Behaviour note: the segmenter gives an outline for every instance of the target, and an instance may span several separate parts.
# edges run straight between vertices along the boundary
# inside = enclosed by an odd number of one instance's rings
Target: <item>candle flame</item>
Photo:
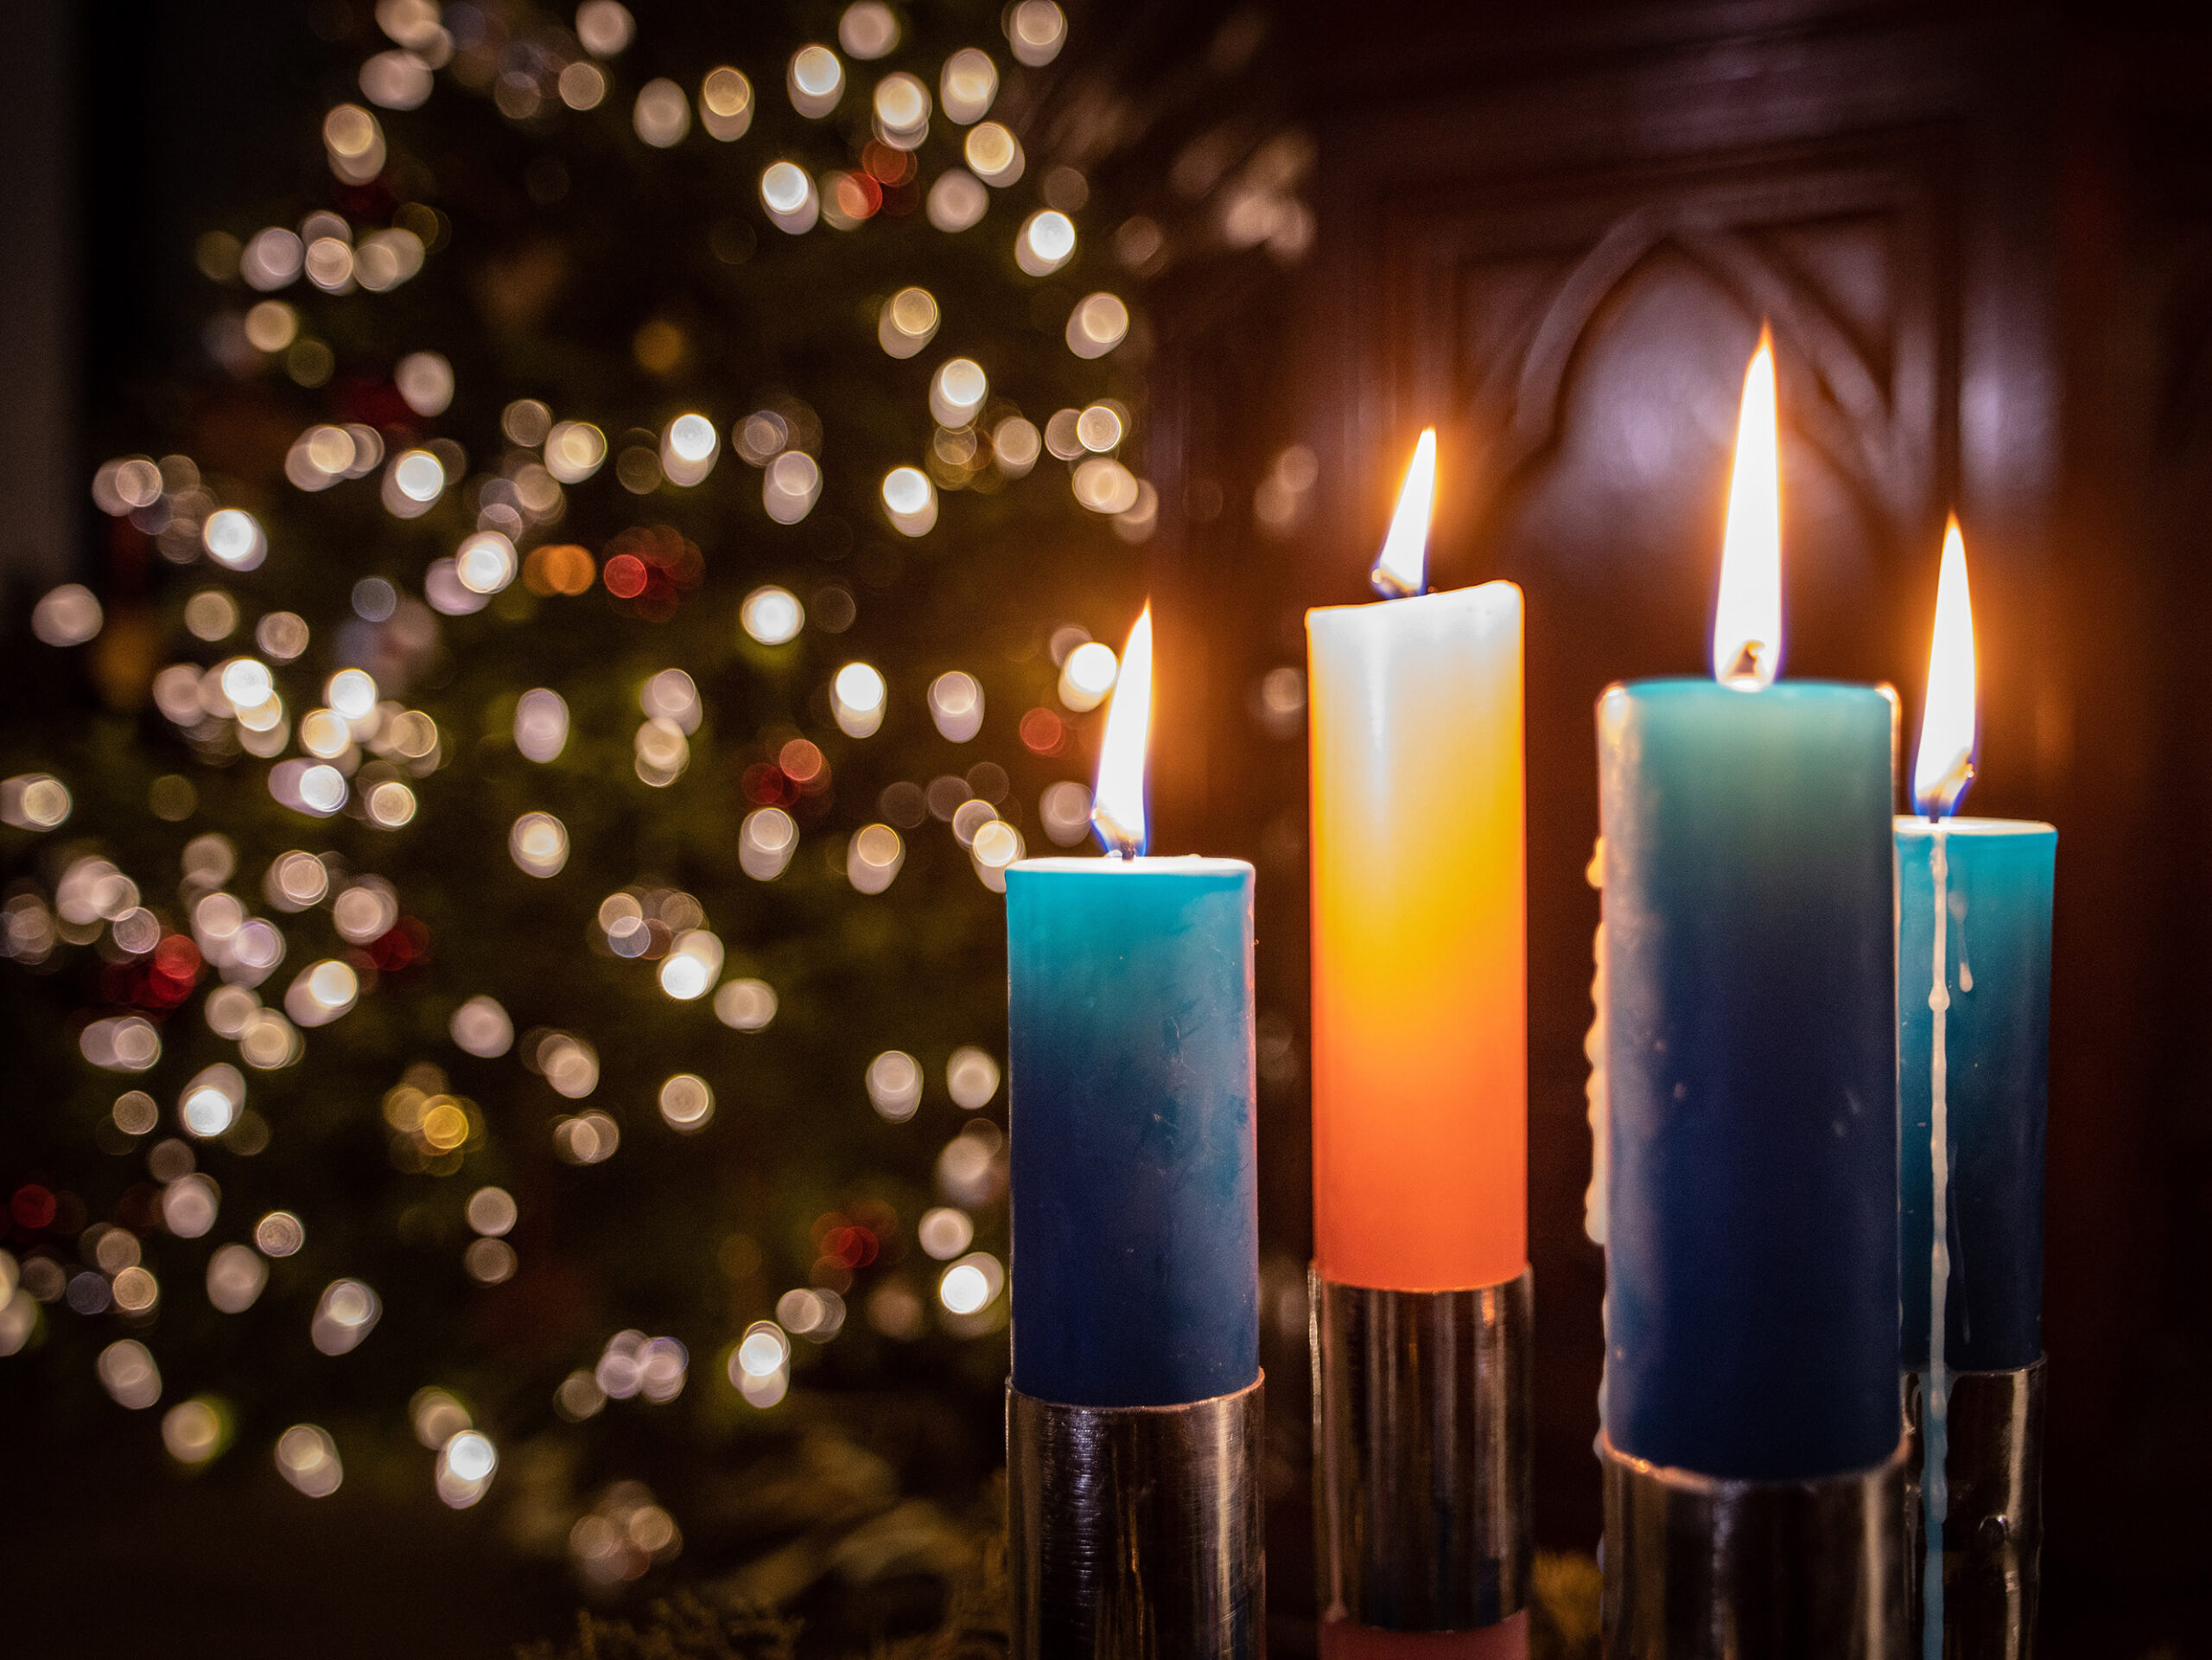
[[[1426,554],[1434,490],[1436,442],[1433,428],[1422,430],[1408,467],[1387,537],[1371,575],[1374,587],[1388,598],[1403,598],[1426,591]]]
[[[1737,690],[1756,690],[1772,684],[1781,661],[1782,626],[1778,429],[1771,332],[1763,326],[1760,341],[1746,371],[1734,460],[1713,636],[1713,668],[1716,679]]]
[[[1976,728],[1976,657],[1969,588],[1962,538],[1957,518],[1951,516],[1944,538],[1922,731],[1912,787],[1916,809],[1932,819],[1955,812],[1973,777]]]
[[[1094,830],[1110,856],[1135,857],[1144,851],[1147,838],[1145,797],[1145,765],[1152,699],[1153,629],[1148,601],[1128,635],[1108,713],[1099,760],[1091,816]]]

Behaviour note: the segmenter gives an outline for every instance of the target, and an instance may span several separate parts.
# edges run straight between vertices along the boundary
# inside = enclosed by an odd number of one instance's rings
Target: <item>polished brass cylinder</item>
[[[2040,1358],[2026,1368],[1948,1373],[1945,1468],[1948,1498],[1942,1538],[1943,1617],[1945,1660],[2032,1660],[2039,1599],[2045,1361]],[[1912,1443],[1906,1499],[1911,1628],[1921,1631],[1924,1617],[1926,1514],[1922,1483],[1925,1378],[1915,1372],[1905,1378],[1908,1427]]]
[[[1829,1478],[1774,1482],[1724,1479],[1658,1466],[1618,1452],[1601,1432],[1598,1442],[1605,1501],[1603,1625],[1606,1660],[1903,1660],[1910,1653],[1904,1554],[1905,1477],[1909,1438],[1879,1466]]]
[[[1263,1378],[1241,1392],[1182,1406],[1108,1408],[1052,1404],[1007,1388],[1008,1568],[1012,1593],[1011,1652],[1015,1660],[1264,1660],[1266,1575],[1261,1488]]]
[[[1527,1606],[1532,1551],[1529,1389],[1533,1281],[1526,1269],[1516,1279],[1486,1288],[1427,1292],[1341,1285],[1313,1272],[1311,1307],[1317,1524],[1323,1619],[1401,1632],[1470,1630],[1497,1624]]]

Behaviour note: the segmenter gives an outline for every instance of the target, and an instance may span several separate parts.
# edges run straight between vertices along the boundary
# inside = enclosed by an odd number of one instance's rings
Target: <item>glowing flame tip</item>
[[[1153,629],[1148,601],[1128,635],[1109,705],[1102,743],[1091,816],[1094,830],[1109,855],[1135,857],[1143,854],[1148,839],[1144,792],[1145,765],[1152,699]]]
[[[1943,546],[1922,730],[1912,788],[1916,810],[1932,819],[1955,812],[1972,779],[1976,735],[1976,658],[1969,588],[1961,532],[1955,514],[1948,525]]]
[[[1771,333],[1763,326],[1759,344],[1746,370],[1731,485],[1723,558],[1713,640],[1713,671],[1717,680],[1738,690],[1755,690],[1770,685],[1779,671],[1782,644],[1778,422]]]
[[[1418,595],[1427,590],[1426,558],[1434,490],[1436,460],[1436,438],[1433,428],[1423,429],[1410,462],[1384,544],[1372,572],[1373,586],[1387,597],[1398,598]]]

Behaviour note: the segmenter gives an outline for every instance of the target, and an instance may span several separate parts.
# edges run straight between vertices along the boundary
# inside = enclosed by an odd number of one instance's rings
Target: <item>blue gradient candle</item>
[[[1600,1412],[1616,1452],[1711,1476],[1771,1481],[1827,1476],[1879,1465],[1899,1444],[1892,805],[1895,702],[1878,688],[1774,681],[1781,632],[1778,499],[1771,356],[1764,340],[1746,383],[1714,639],[1715,681],[1670,680],[1615,686],[1599,703],[1609,1111],[1607,1355]]]
[[[1183,1404],[1241,1390],[1258,1379],[1252,867],[1226,859],[1143,858],[1142,748],[1149,700],[1150,630],[1147,611],[1126,651],[1102,755],[1096,822],[1116,857],[1018,862],[1007,872],[1010,991],[1013,1386],[1023,1394],[1057,1403],[1116,1407]]]
[[[1936,1107],[1941,1091],[1946,1181],[1942,1360],[1948,1371],[2007,1370],[2030,1365],[2039,1355],[2051,929],[2056,830],[2047,824],[1964,817],[1952,819],[1899,818],[1898,1059],[1902,1128],[1899,1201],[1904,1369],[1923,1371],[1931,1364]]]

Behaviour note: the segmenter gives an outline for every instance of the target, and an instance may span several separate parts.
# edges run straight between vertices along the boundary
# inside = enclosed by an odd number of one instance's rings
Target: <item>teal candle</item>
[[[1904,1367],[1923,1370],[1931,1363],[1935,1186],[1939,1160],[1946,1173],[1942,1363],[1948,1371],[2012,1369],[2031,1364],[2039,1354],[2052,902],[2056,831],[2047,824],[1992,819],[1900,817],[1895,824],[1900,875],[1898,937],[1898,1062],[1902,1130],[1899,1207]]]
[[[1952,1376],[1960,1371],[2018,1371],[2039,1359],[2044,1180],[2052,900],[2056,832],[2047,824],[1954,817],[1975,773],[1977,659],[1963,538],[1955,515],[1945,534],[1913,798],[1921,817],[1897,819],[1900,1154],[1898,1205],[1903,1365],[1921,1377],[1924,1543],[1922,1655],[1941,1660],[1949,1645],[1943,1577],[1950,1469],[1947,1414]]]
[[[1019,862],[1007,869],[1010,1024],[1013,1387],[1035,1398],[1081,1406],[1150,1406],[1186,1403],[1243,1390],[1258,1378],[1252,868],[1243,862],[1193,858],[1058,859]]]
[[[1816,1477],[1878,1465],[1899,1441],[1892,750],[1895,703],[1877,688],[1794,681],[1750,691],[1699,679],[1616,685],[1599,703],[1609,1106],[1607,1358],[1601,1404],[1607,1436],[1618,1452],[1713,1475],[1766,1481]]]

